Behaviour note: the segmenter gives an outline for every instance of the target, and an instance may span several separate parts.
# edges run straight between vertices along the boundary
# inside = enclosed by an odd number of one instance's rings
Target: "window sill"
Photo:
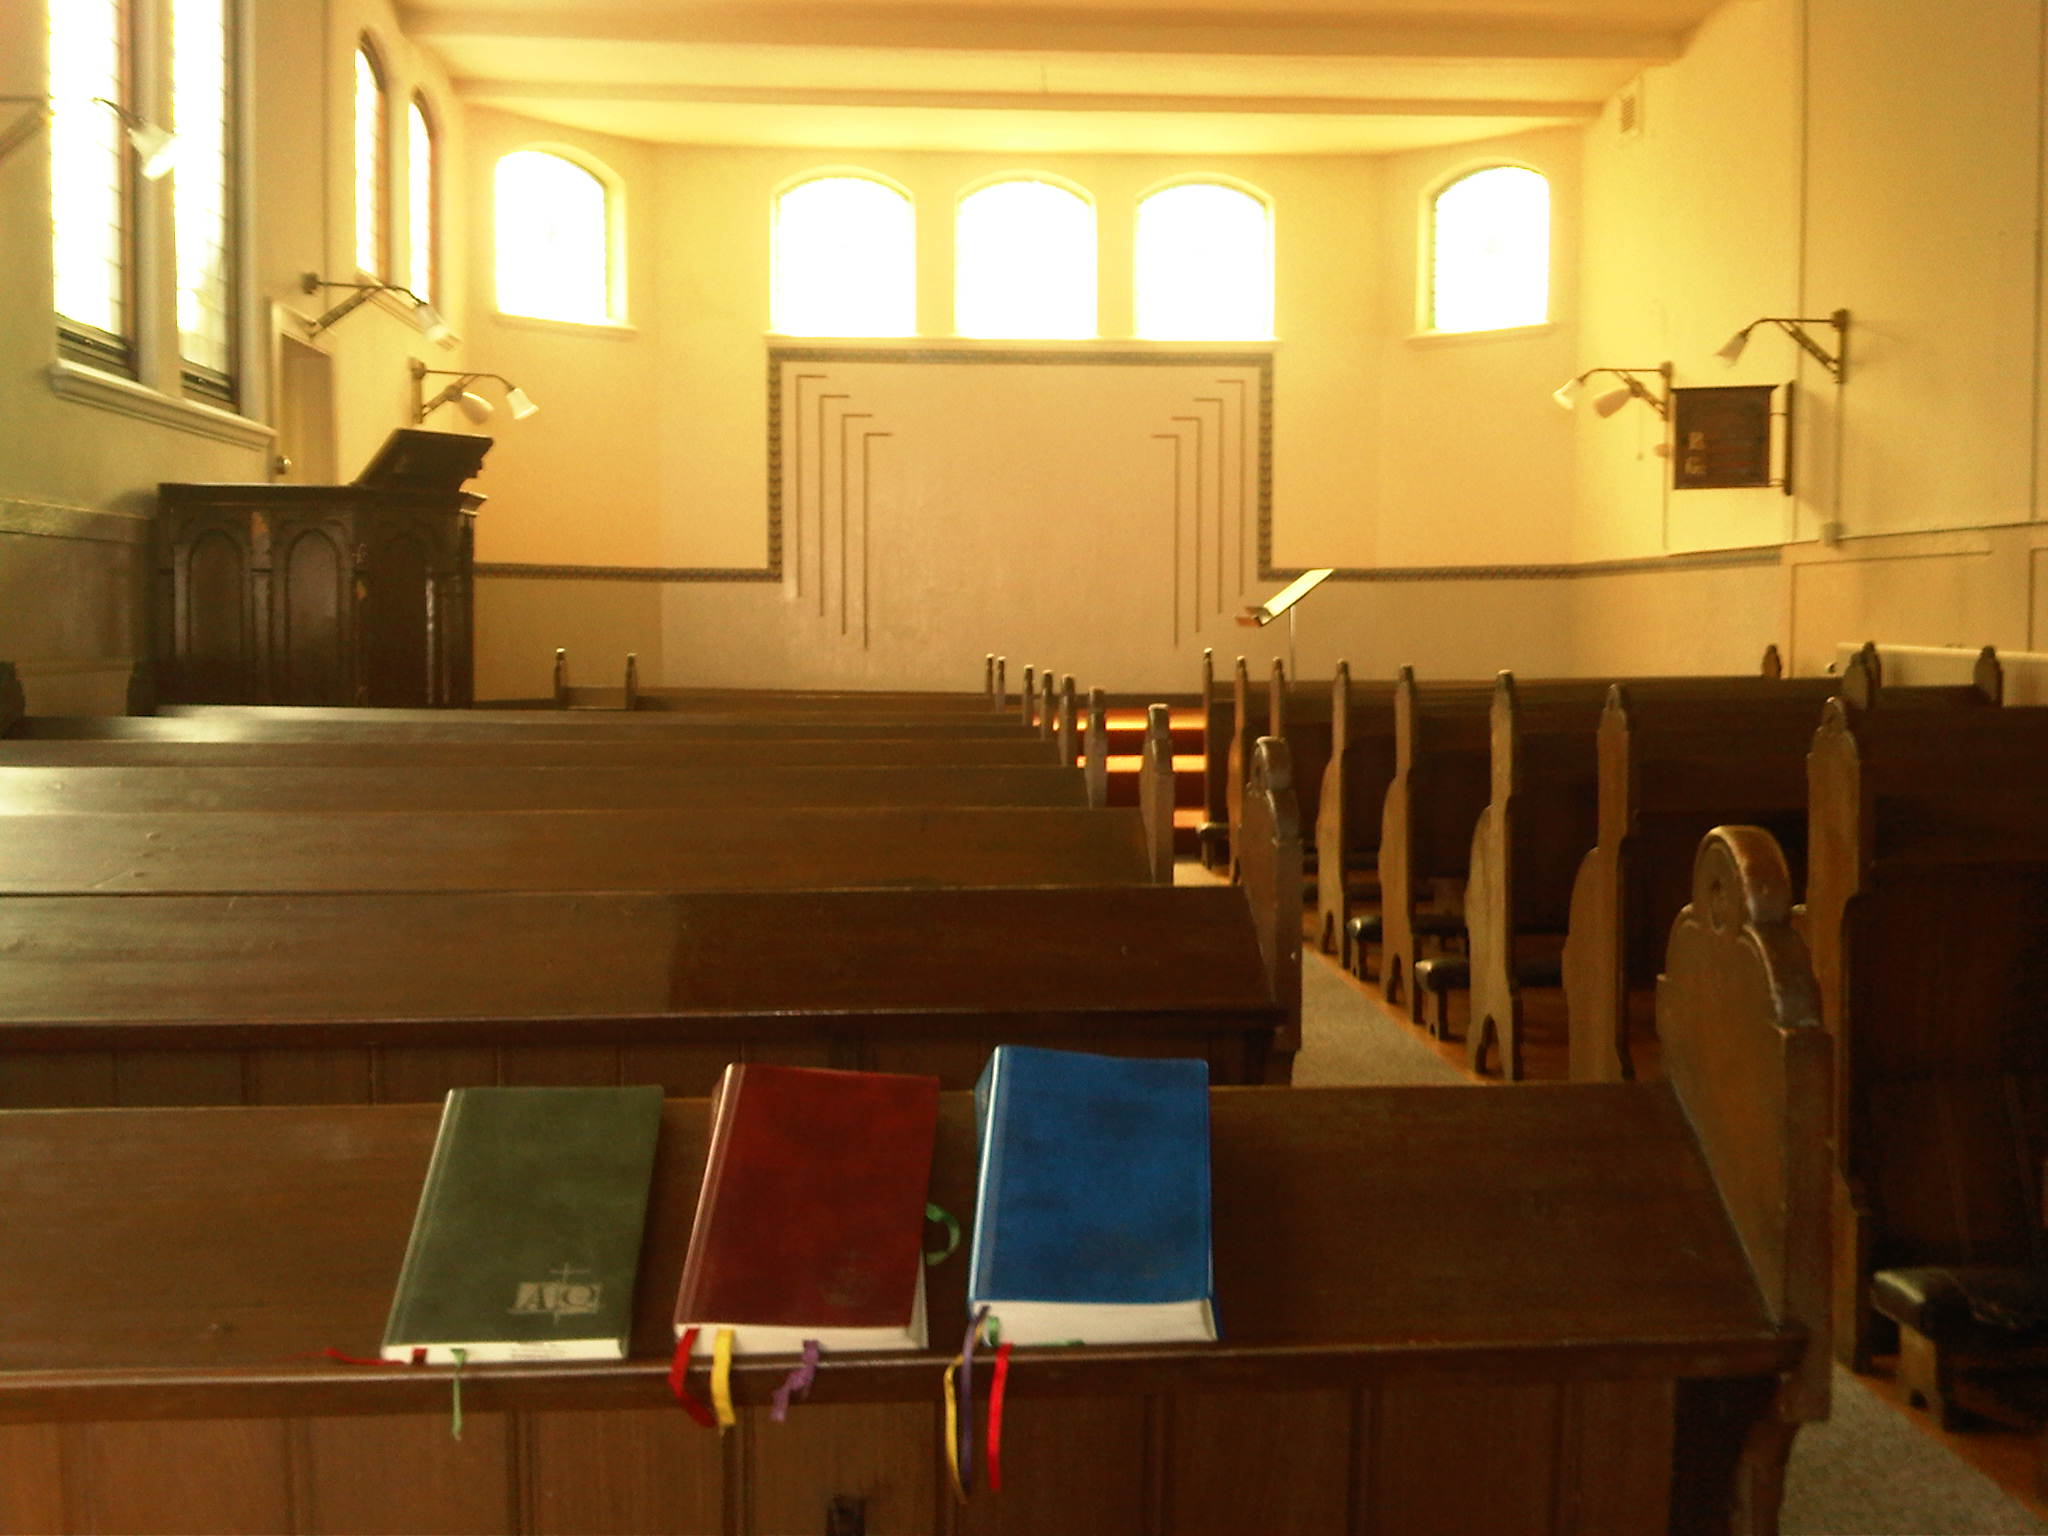
[[[1464,331],[1448,331],[1426,330],[1412,333],[1405,339],[1409,344],[1429,347],[1531,339],[1548,336],[1558,329],[1557,322],[1547,321],[1539,324]]]
[[[50,389],[59,397],[248,449],[265,449],[275,437],[274,428],[219,408],[164,394],[130,380],[63,359],[49,365],[46,376]]]
[[[625,341],[637,340],[640,333],[636,327],[620,322],[581,322],[512,314],[499,311],[492,316],[498,324],[519,329],[528,329],[567,335],[580,335],[602,340]]]

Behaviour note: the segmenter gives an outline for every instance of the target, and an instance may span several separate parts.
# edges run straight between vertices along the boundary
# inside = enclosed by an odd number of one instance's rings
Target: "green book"
[[[626,1087],[477,1087],[452,1090],[447,1098],[383,1341],[383,1357],[408,1362],[422,1349],[429,1364],[451,1364],[458,1348],[470,1363],[624,1358],[627,1350],[635,1279],[662,1106],[660,1086]]]

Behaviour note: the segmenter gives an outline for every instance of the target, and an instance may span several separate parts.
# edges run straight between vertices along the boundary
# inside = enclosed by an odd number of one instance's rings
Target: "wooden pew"
[[[1395,768],[1382,807],[1379,853],[1382,956],[1379,981],[1388,1003],[1419,1012],[1411,981],[1414,962],[1421,956],[1428,916],[1442,915],[1444,889],[1463,886],[1474,825],[1490,790],[1490,685],[1463,683],[1418,684],[1412,668],[1403,666],[1397,674],[1393,693]],[[1354,947],[1353,965],[1362,971],[1366,960],[1362,946]]]
[[[1263,703],[1255,708],[1243,657],[1237,661],[1233,694],[1232,727],[1225,750],[1226,807],[1233,848],[1241,829],[1245,787],[1256,742],[1268,736],[1288,741],[1304,827],[1318,825],[1320,789],[1331,751],[1330,690],[1320,683],[1301,690],[1289,685],[1284,663],[1275,657],[1263,693]],[[1236,870],[1236,856],[1232,854],[1232,871]]]
[[[1819,981],[1823,1021],[1838,1040],[1834,1114],[1836,1258],[1835,1304],[1842,1358],[1863,1366],[1878,1343],[1866,1290],[1878,1267],[2037,1261],[2042,1233],[2037,1171],[2048,1140],[2048,801],[2041,793],[2043,763],[2048,763],[2048,708],[1855,710],[1838,700],[1828,705],[1811,751],[1806,931]]]
[[[1690,848],[1709,827],[1729,817],[1768,828],[1785,850],[1797,892],[1804,885],[1807,797],[1806,755],[1827,683],[1801,679],[1739,704],[1691,697],[1659,701],[1622,687],[1610,697],[1599,727],[1598,843],[1583,859],[1573,887],[1563,975],[1570,1029],[1571,1073],[1576,1079],[1601,1080],[1633,1075],[1627,1041],[1631,998],[1640,998],[1654,976],[1654,956],[1689,880]],[[1982,708],[2002,697],[2003,664],[1989,648],[1972,655],[1967,684],[1949,681],[1902,687],[1888,681],[1878,648],[1867,646],[1847,657],[1835,690],[1854,709]]]
[[[888,886],[1118,885],[1154,882],[1140,813],[1125,808],[826,807],[739,807],[712,811],[300,812],[113,813],[0,815],[0,894],[319,892],[359,890],[690,890]]]
[[[1414,686],[1411,673],[1406,688],[1396,679],[1396,768],[1382,820],[1380,859],[1383,940],[1386,956],[1383,985],[1389,999],[1420,1013],[1407,975],[1420,951],[1417,919],[1425,896],[1435,899],[1439,927],[1460,886],[1470,908],[1473,848],[1482,815],[1497,793],[1493,723],[1495,688],[1461,684]],[[1562,798],[1569,821],[1545,829],[1551,849],[1538,855],[1564,886],[1555,901],[1554,933],[1563,935],[1571,874],[1593,840],[1594,735],[1607,687],[1619,679],[1540,679],[1519,684],[1525,700],[1576,713],[1582,735],[1567,755],[1580,783],[1578,794]],[[1706,697],[1734,687],[1753,689],[1772,681],[1773,653],[1767,652],[1761,674],[1732,679],[1702,676],[1623,680]],[[1470,1048],[1491,1051],[1492,1030],[1467,1038]],[[1480,997],[1475,994],[1473,1016],[1480,1019]],[[1492,880],[1499,861],[1484,873]]]
[[[1653,992],[1660,949],[1691,888],[1698,841],[1715,826],[1731,820],[1769,830],[1787,858],[1795,894],[1805,883],[1806,756],[1831,680],[1815,679],[1784,685],[1783,695],[1727,700],[1673,699],[1621,684],[1611,688],[1597,730],[1597,841],[1581,860],[1571,890],[1562,972],[1569,1027],[1570,1075],[1576,1080],[1619,1080],[1637,1075],[1629,1040],[1632,1016]]]
[[[743,858],[697,883],[715,895],[620,894],[617,870],[534,857],[509,833],[480,856],[454,856],[446,880],[395,855],[305,870],[287,854],[289,824],[316,818],[273,815],[260,848],[236,847],[207,866],[214,888],[337,892],[332,895],[143,896],[140,878],[174,890],[208,883],[146,868],[71,889],[120,893],[0,898],[0,1054],[30,1051],[0,1074],[0,1103],[191,1102],[191,1094],[279,1101],[297,1094],[396,1097],[444,1091],[449,1070],[482,1081],[651,1075],[676,1092],[708,1092],[722,1063],[743,1051],[842,1063],[918,1063],[968,1087],[997,1038],[1206,1056],[1220,1081],[1286,1081],[1299,1039],[1299,846],[1281,743],[1269,743],[1259,761],[1243,891],[1088,889],[1085,859],[1049,857],[1029,867],[1042,889],[990,889],[1007,860],[982,845],[948,889],[807,889],[800,876],[821,864],[777,866],[767,880]],[[155,824],[138,862],[227,845],[206,835],[251,821],[242,812],[162,813],[16,816],[11,824],[74,857],[99,825]],[[373,847],[393,820],[417,829],[421,817],[317,817]],[[883,886],[902,877],[893,864],[859,862],[856,849],[836,874],[845,886]],[[1115,848],[1145,856],[1126,832],[1139,811],[1095,812]],[[1135,876],[1128,858],[1109,873],[1171,882],[1170,844]],[[1163,719],[1149,744],[1158,775],[1171,782]],[[141,773],[141,791],[187,778]],[[495,831],[533,819],[507,813]]]
[[[1793,1219],[1825,1202],[1819,1123],[1828,1050],[1809,1019],[1786,1009],[1784,913],[1732,860],[1733,896],[1699,906],[1745,919],[1675,945],[1661,1020],[1676,1065],[1669,1083],[1543,1085],[1508,1097],[1452,1088],[1217,1090],[1212,1096],[1217,1346],[1020,1349],[1011,1361],[1001,1491],[953,1508],[937,1452],[940,1381],[964,1307],[965,1263],[957,1256],[929,1271],[931,1351],[828,1359],[809,1398],[773,1424],[766,1404],[789,1359],[735,1362],[736,1431],[699,1431],[667,1398],[671,1306],[707,1147],[708,1104],[673,1100],[665,1112],[631,1353],[627,1361],[473,1369],[463,1374],[464,1440],[450,1443],[448,1370],[345,1366],[318,1353],[374,1354],[435,1132],[433,1106],[394,1105],[0,1114],[0,1226],[12,1239],[0,1296],[0,1485],[38,1529],[209,1529],[659,1529],[771,1533],[822,1529],[833,1499],[860,1501],[872,1529],[1291,1536],[1335,1530],[1768,1532],[1774,1528],[1785,1457],[1798,1424],[1825,1412],[1824,1223]],[[943,1098],[931,1197],[964,1220],[974,1208],[971,1097]]]
[[[412,766],[187,766],[172,774],[148,767],[37,767],[0,764],[0,812],[378,811],[689,810],[778,807],[939,806],[1085,807],[1089,790],[1082,770],[1051,765],[952,765],[941,771],[922,771],[899,765],[763,765],[722,762],[689,767],[520,767],[475,765],[422,771]]]
[[[1568,930],[1576,873],[1599,839],[1600,731],[1611,687],[1597,683],[1550,681],[1521,686],[1503,672],[1491,706],[1491,790],[1488,805],[1474,826],[1466,904],[1471,990],[1466,1052],[1475,1070],[1485,1070],[1497,1049],[1501,1074],[1511,1080],[1522,1077],[1523,985],[1557,985],[1559,947]],[[1778,679],[1760,676],[1634,679],[1622,684],[1640,707],[1725,714],[1753,702],[1776,709],[1796,740],[1799,720],[1817,722],[1819,706],[1837,685],[1830,679]],[[1675,780],[1687,771],[1683,760],[1663,764],[1664,776]],[[1702,828],[1691,822],[1677,835],[1694,842]],[[1744,801],[1732,799],[1721,819],[1742,809]]]
[[[1213,649],[1203,649],[1198,705],[1203,717],[1204,766],[1203,771],[1203,819],[1197,830],[1198,849],[1203,866],[1213,872],[1227,874],[1231,866],[1229,835],[1228,753],[1230,732],[1237,712],[1233,695],[1218,693],[1215,681]]]
[[[368,709],[276,706],[176,706],[149,717],[24,717],[9,734],[34,739],[228,740],[451,739],[498,740],[712,738],[914,739],[918,738],[1013,739],[1036,734],[1012,720],[980,714],[899,718],[878,712],[786,716],[710,711],[675,712]]]

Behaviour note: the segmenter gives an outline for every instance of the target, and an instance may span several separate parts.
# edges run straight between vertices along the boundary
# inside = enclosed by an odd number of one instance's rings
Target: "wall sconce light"
[[[1652,368],[1623,368],[1601,367],[1590,369],[1567,381],[1552,393],[1552,398],[1562,409],[1575,409],[1589,379],[1598,374],[1610,374],[1621,380],[1620,384],[1593,396],[1590,403],[1595,413],[1603,418],[1612,416],[1633,399],[1640,399],[1654,409],[1660,417],[1668,419],[1672,364],[1667,362]],[[1660,380],[1661,390],[1654,392],[1640,381],[1640,376],[1654,376]]]
[[[1839,309],[1824,317],[1761,317],[1738,331],[1715,353],[1724,363],[1732,366],[1742,355],[1751,332],[1759,325],[1774,325],[1783,330],[1828,370],[1838,384],[1846,382],[1847,340],[1851,313],[1846,309]],[[1809,325],[1831,325],[1837,333],[1836,349],[1832,354],[1819,344],[1804,328]]]
[[[315,272],[301,274],[300,286],[308,295],[327,287],[353,290],[349,296],[317,318],[307,322],[309,339],[323,333],[379,293],[394,293],[412,301],[411,319],[428,339],[447,347],[456,343],[451,329],[435,307],[405,287],[398,284],[334,282],[321,279]]]
[[[174,169],[180,146],[177,136],[160,125],[143,118],[107,98],[94,97],[89,100],[110,110],[121,122],[138,157],[138,173],[144,180],[157,181]],[[37,110],[24,115],[0,134],[0,159],[21,145],[55,113],[56,99],[47,95],[0,95],[0,104],[33,105]]]
[[[492,404],[481,395],[469,390],[468,385],[484,379],[495,380],[505,387],[505,401],[513,421],[524,421],[539,410],[523,389],[496,373],[429,369],[416,358],[409,363],[413,386],[413,420],[416,425],[444,404],[454,403],[472,423],[481,424],[493,414]],[[423,399],[423,380],[429,376],[443,376],[454,380],[430,399]]]

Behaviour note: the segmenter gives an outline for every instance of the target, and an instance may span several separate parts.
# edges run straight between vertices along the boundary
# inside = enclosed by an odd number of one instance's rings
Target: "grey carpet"
[[[1783,1536],[2010,1536],[2048,1530],[2028,1509],[1911,1422],[1906,1413],[1874,1395],[1851,1374],[1837,1368],[1831,1420],[1804,1428],[1795,1442],[1782,1516]],[[1302,1085],[1464,1083],[1470,1079],[1435,1053],[1418,1031],[1390,1013],[1377,996],[1346,978],[1334,960],[1309,948],[1303,962],[1303,1048],[1296,1060],[1294,1082]]]

